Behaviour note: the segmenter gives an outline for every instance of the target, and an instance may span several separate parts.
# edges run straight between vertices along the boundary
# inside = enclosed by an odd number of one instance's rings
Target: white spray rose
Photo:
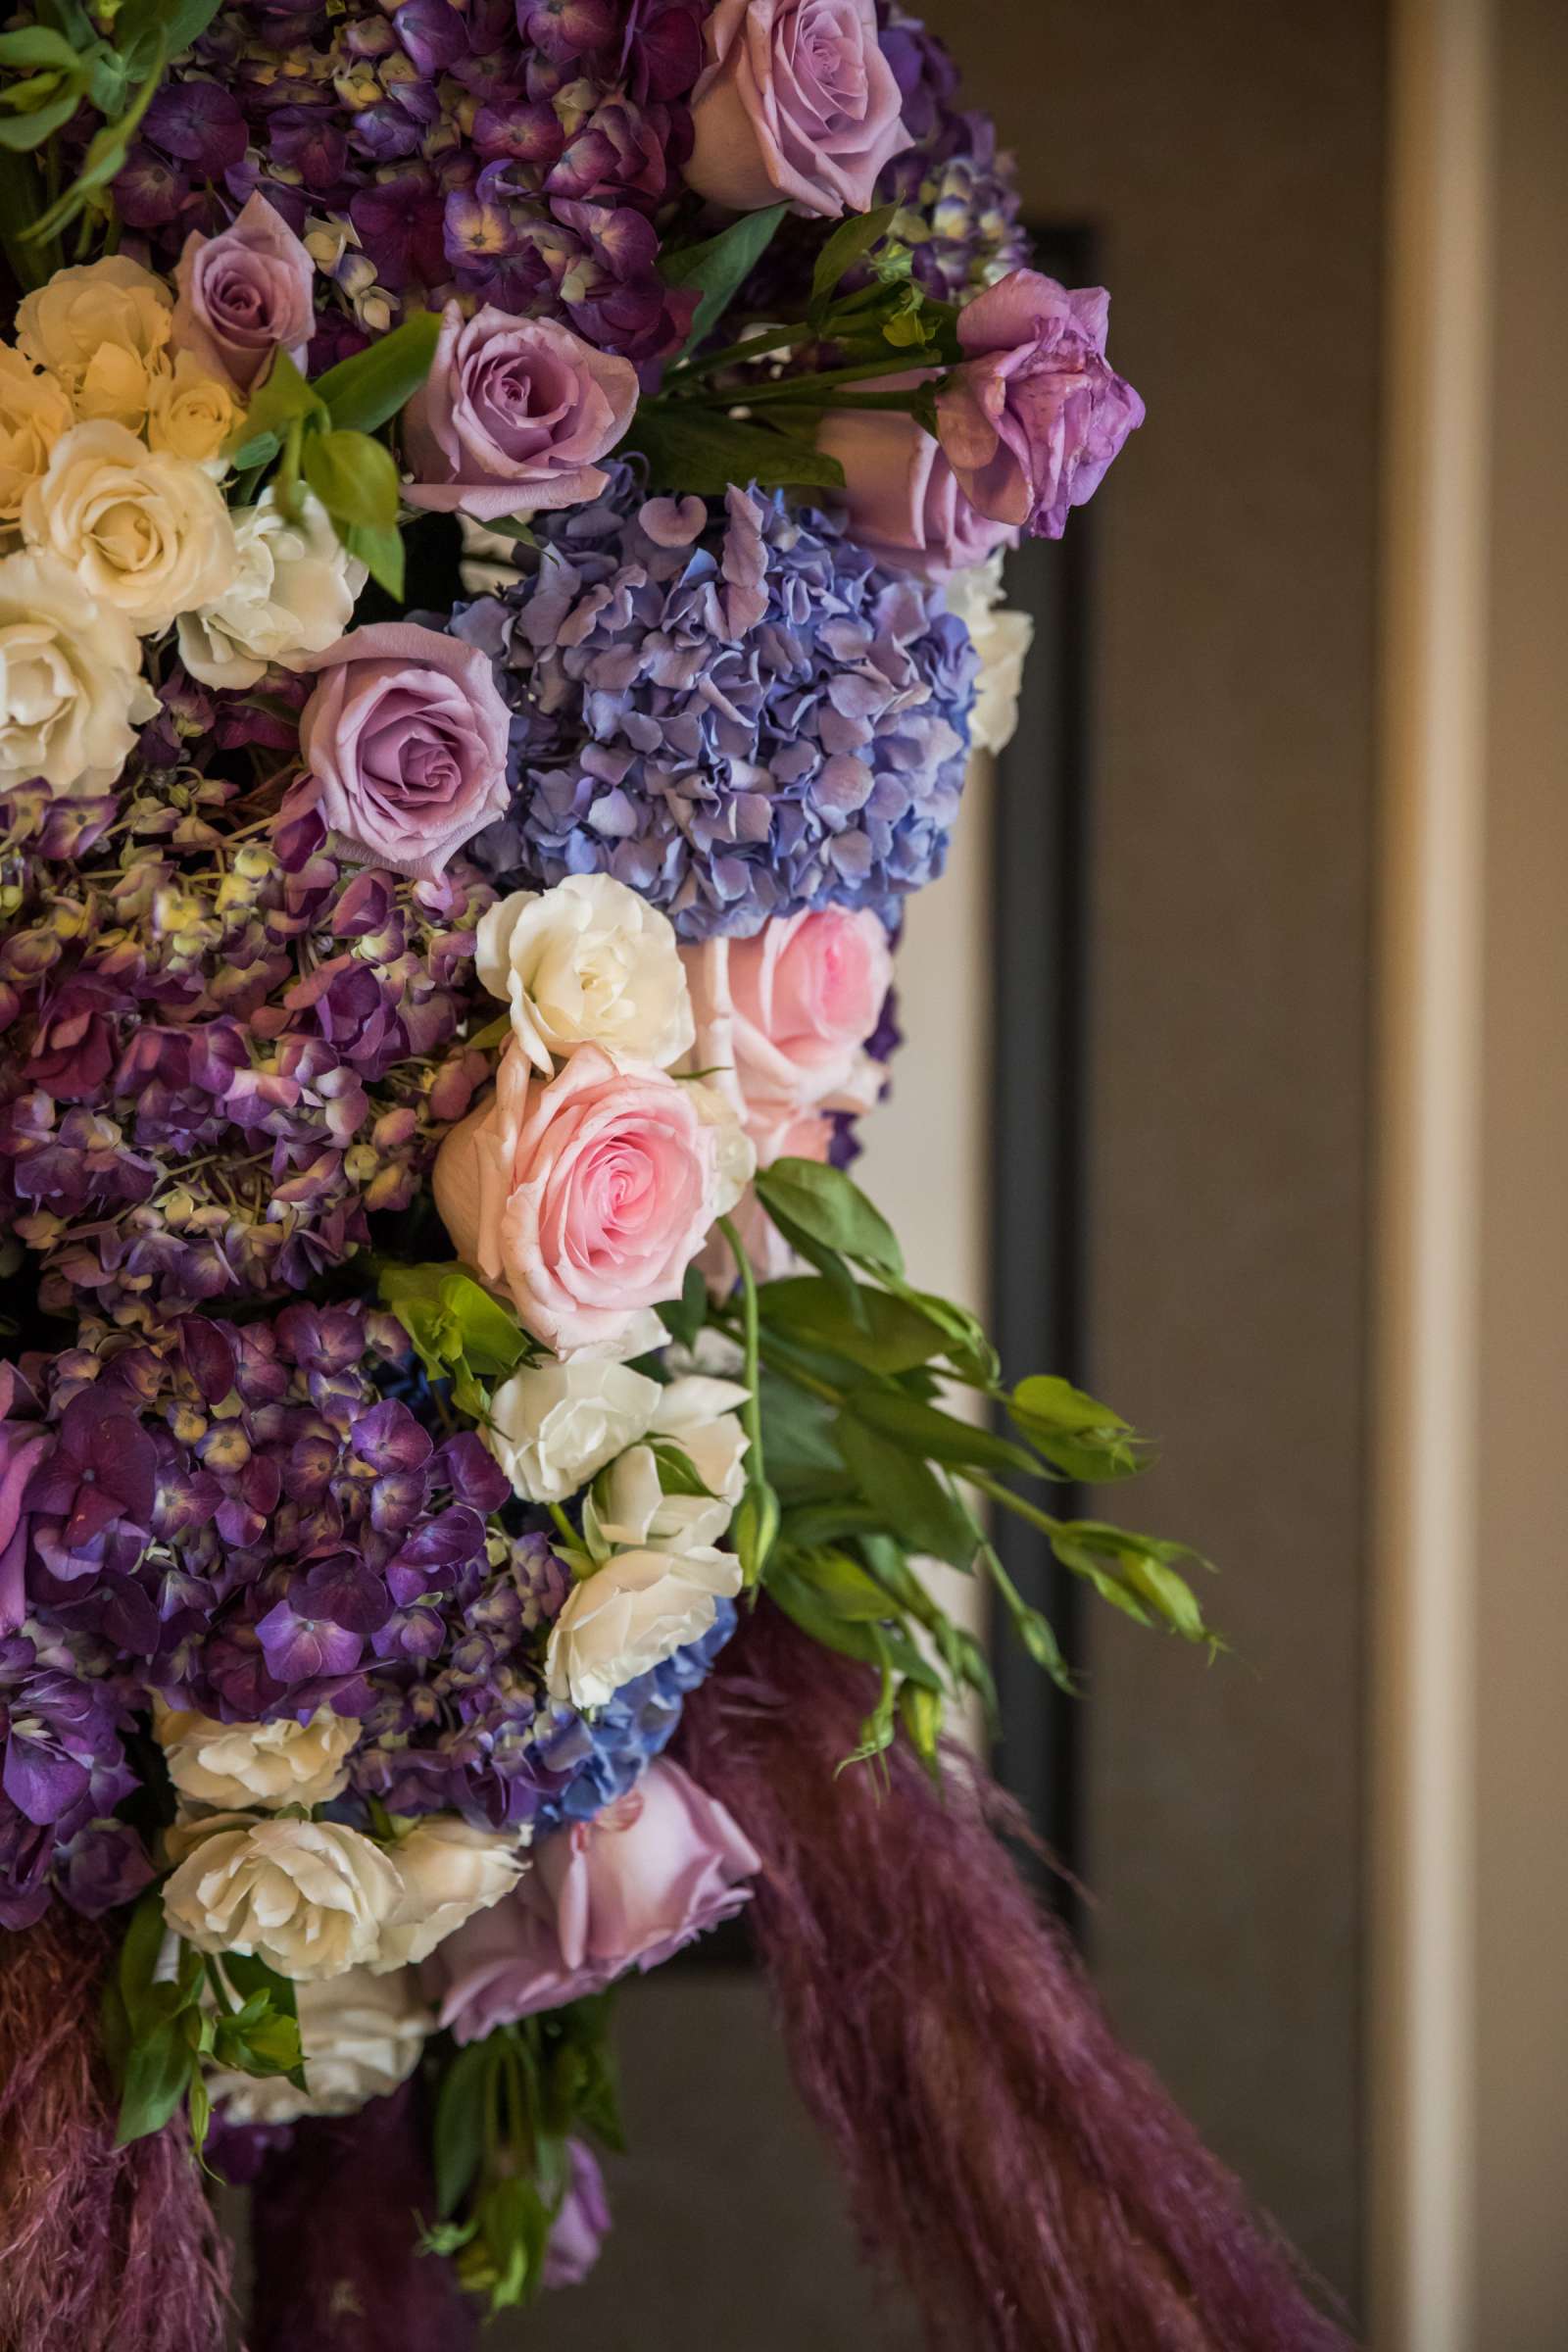
[[[664,1493],[653,1447],[634,1446],[612,1465],[594,1492],[599,1534],[610,1544],[683,1553],[714,1545],[723,1535],[746,1489],[744,1458],[749,1442],[737,1412],[747,1399],[747,1390],[731,1382],[692,1375],[662,1389],[650,1433],[683,1451],[708,1493],[700,1495]]]
[[[207,2087],[215,2106],[221,2104],[224,2120],[235,2125],[285,2125],[308,2115],[346,2115],[398,2087],[412,2073],[436,2020],[421,1999],[412,1968],[378,1976],[358,1968],[324,1982],[303,1982],[297,1988],[297,2010],[306,2078],[305,2090],[281,2076],[258,2078],[215,2068],[207,2073]]]
[[[1003,607],[1003,554],[999,550],[986,563],[955,573],[946,585],[948,608],[966,624],[981,663],[977,697],[970,722],[971,748],[995,754],[1006,748],[1015,731],[1023,668],[1035,630],[1032,616]]]
[[[173,298],[156,275],[124,256],[112,256],[89,265],[65,269],[22,301],[17,314],[18,343],[25,357],[56,375],[71,395],[78,417],[110,419],[138,432],[146,418],[154,382],[168,370]]]
[[[392,1856],[405,1889],[400,1904],[382,1930],[377,1954],[369,1966],[378,1973],[421,1961],[475,1913],[491,1907],[514,1889],[527,1862],[519,1832],[500,1834],[477,1829],[455,1815],[422,1817],[396,1844]]]
[[[197,610],[179,614],[178,648],[184,667],[204,685],[220,688],[245,688],[258,682],[270,662],[296,668],[305,657],[324,651],[346,633],[367,568],[343,547],[324,508],[311,493],[303,494],[297,518],[286,514],[269,488],[256,507],[233,512],[235,574],[220,596]]]
[[[154,1711],[154,1733],[164,1748],[172,1782],[185,1798],[218,1808],[275,1807],[295,1803],[313,1807],[341,1792],[347,1781],[346,1758],[361,1736],[361,1724],[321,1708],[305,1725],[288,1718],[270,1722],[223,1724],[192,1711],[171,1709],[158,1703]]]
[[[742,1565],[735,1556],[707,1547],[677,1553],[649,1549],[620,1552],[574,1587],[553,1628],[547,1651],[547,1678],[551,1697],[585,1709],[603,1705],[622,1687],[707,1633],[714,1621],[718,1598],[732,1598],[741,1591]]]
[[[172,372],[156,377],[152,383],[146,431],[149,446],[200,465],[218,479],[227,468],[221,453],[243,413],[230,384],[208,371],[192,352],[178,353]]]
[[[311,1820],[221,1815],[169,1833],[170,1852],[185,1854],[164,1886],[166,1924],[201,1951],[252,1953],[285,1976],[299,1981],[334,1977],[376,1958],[382,1931],[405,1896],[401,1874],[382,1848],[354,1829]]]
[[[213,602],[231,586],[236,566],[234,536],[222,496],[203,467],[166,451],[151,451],[120,422],[101,420],[77,424],[57,443],[44,476],[29,487],[23,502],[22,527],[27,541],[73,568],[85,594],[122,612],[141,635],[161,633],[179,613]]]
[[[584,1360],[522,1369],[495,1389],[490,1405],[491,1425],[479,1433],[522,1499],[545,1503],[564,1501],[648,1430],[662,1393],[658,1383],[618,1362]]]
[[[0,560],[0,784],[9,785],[39,778],[57,795],[86,797],[107,790],[119,775],[136,740],[136,729],[156,714],[159,702],[140,672],[140,646],[124,614],[86,596],[74,573],[52,558],[20,550]]]
[[[70,400],[58,379],[33,368],[20,353],[8,346],[0,346],[0,525],[14,525],[19,519],[25,491],[45,473],[54,446],[74,421]]]
[[[572,875],[543,894],[514,893],[490,909],[479,922],[475,968],[490,993],[511,1003],[514,1033],[536,1069],[549,1076],[555,1055],[566,1056],[585,1043],[668,1067],[690,1049],[696,1035],[688,990],[672,925],[664,914],[624,884],[606,874]]]

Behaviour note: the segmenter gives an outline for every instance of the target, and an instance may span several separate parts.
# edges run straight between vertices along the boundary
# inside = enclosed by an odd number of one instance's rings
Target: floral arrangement
[[[189,2351],[218,2341],[222,2284],[202,2172],[257,2182],[257,2230],[308,2182],[325,2237],[318,2134],[363,2116],[412,2183],[394,2218],[339,2215],[329,2298],[303,2256],[274,2341],[455,2342],[458,2304],[496,2309],[584,2275],[609,2219],[595,2148],[618,2144],[607,2022],[614,1986],[753,1903],[764,1935],[806,1886],[806,1817],[940,1814],[974,1871],[1005,1873],[943,1726],[953,1700],[990,1695],[985,1657],[921,1574],[931,1557],[983,1577],[1042,1668],[1070,1688],[1053,1634],[1004,1577],[986,1514],[1020,1511],[1112,1606],[1207,1643],[1183,1546],[1045,1508],[1032,1482],[1120,1479],[1145,1456],[1125,1422],[1055,1375],[1007,1380],[975,1318],[907,1275],[896,1236],[846,1171],[894,1045],[893,961],[905,897],[941,872],[971,750],[1004,741],[1026,631],[1000,609],[1002,556],[1024,533],[1059,535],[1143,416],[1106,357],[1106,301],[1031,270],[1009,171],[938,43],[889,0],[39,1],[0,30],[0,195],[16,302],[0,360],[0,1159],[6,1351],[0,1370],[0,2099],[12,2150],[0,2336],[24,2350],[78,2336]],[[733,1710],[780,1705],[796,1692],[797,1764],[843,1737],[786,1836]]]

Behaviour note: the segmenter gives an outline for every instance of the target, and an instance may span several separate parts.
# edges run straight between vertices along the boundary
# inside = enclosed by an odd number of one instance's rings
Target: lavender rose
[[[630,361],[598,351],[560,321],[517,318],[488,304],[468,320],[456,301],[446,307],[429,375],[404,412],[404,449],[416,478],[405,492],[411,505],[443,511],[459,509],[479,520],[588,502],[603,491],[610,477],[595,462],[622,438],[636,407],[639,380]]]
[[[692,100],[693,152],[684,172],[689,185],[712,201],[743,211],[760,209],[785,199],[803,213],[830,217],[869,210],[877,176],[889,160],[913,143],[902,121],[899,84],[878,44],[874,0],[719,0],[704,27],[708,63]]]
[[[247,393],[275,350],[282,348],[300,366],[314,330],[314,266],[303,244],[270,203],[259,192],[252,195],[230,227],[212,239],[193,231],[187,239],[176,270],[177,301],[172,322],[175,349],[188,349],[241,391]]]
[[[328,825],[374,863],[423,879],[439,876],[458,848],[506,809],[509,715],[484,654],[444,633],[407,622],[378,622],[354,632],[300,665],[320,675],[301,717],[301,750],[306,775],[286,806],[290,817],[314,805]]]
[[[884,565],[937,581],[985,562],[996,550],[1016,543],[1017,530],[979,512],[960,488],[945,450],[913,416],[895,412],[832,411],[823,416],[816,437],[818,450],[837,459],[844,468],[850,528],[853,538]],[[866,389],[905,390],[923,381],[921,370],[878,380]]]
[[[1144,420],[1145,407],[1137,392],[1109,368],[1104,357],[1109,296],[1102,288],[1070,291],[1039,272],[1018,269],[967,305],[958,318],[958,338],[968,358],[946,378],[937,400],[940,441],[962,491],[983,515],[1042,537],[1060,538],[1070,507],[1087,503],[1130,433]]]

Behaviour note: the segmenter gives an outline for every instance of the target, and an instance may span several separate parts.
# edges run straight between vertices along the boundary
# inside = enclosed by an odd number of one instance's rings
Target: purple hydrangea
[[[684,939],[753,934],[769,916],[832,903],[873,908],[892,924],[903,896],[940,874],[961,791],[977,662],[968,634],[937,588],[881,570],[832,515],[792,511],[783,498],[731,489],[720,516],[699,498],[646,500],[634,468],[621,463],[593,506],[534,520],[542,551],[520,585],[457,611],[452,629],[491,654],[514,710],[514,808],[469,847],[496,879],[552,885],[568,874],[606,870],[666,909]]]
[[[878,0],[881,47],[901,87],[903,120],[913,143],[889,163],[878,180],[874,203],[901,205],[894,232],[910,247],[914,279],[932,296],[960,303],[1030,260],[1030,242],[1019,219],[1020,203],[1011,155],[997,150],[995,127],[988,115],[958,107],[959,71],[945,44],[892,0]]]
[[[41,1917],[56,1878],[76,1907],[94,1915],[146,1883],[151,1873],[135,1834],[108,1819],[138,1785],[125,1760],[122,1735],[131,1721],[130,1685],[96,1644],[31,1625],[0,1642],[0,1930],[17,1931]]]

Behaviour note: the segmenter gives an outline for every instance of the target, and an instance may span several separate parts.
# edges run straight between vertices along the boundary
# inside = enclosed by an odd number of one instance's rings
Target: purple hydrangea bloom
[[[968,634],[937,588],[881,570],[832,515],[793,512],[783,498],[731,489],[720,518],[699,498],[646,500],[633,467],[621,463],[593,506],[534,519],[542,553],[518,587],[457,610],[451,628],[491,655],[514,711],[514,809],[468,847],[496,879],[549,886],[573,873],[607,871],[667,910],[683,939],[754,934],[768,917],[832,903],[874,909],[892,924],[902,896],[941,873],[961,790],[977,662]]]

